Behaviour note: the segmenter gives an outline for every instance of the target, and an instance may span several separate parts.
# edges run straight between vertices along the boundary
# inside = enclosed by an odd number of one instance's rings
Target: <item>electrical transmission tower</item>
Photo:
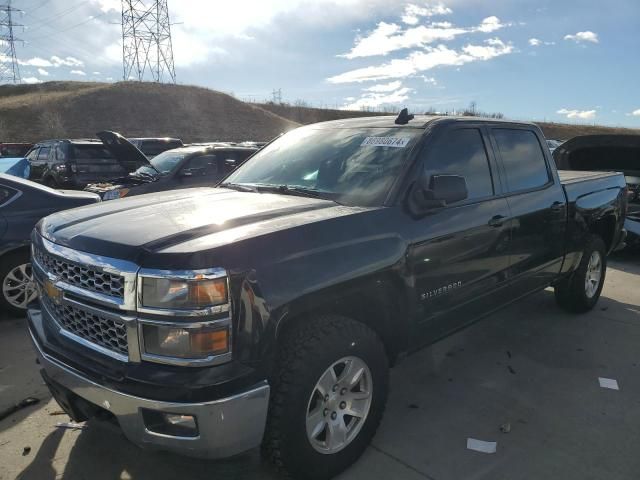
[[[275,104],[281,104],[282,102],[282,89],[278,87],[277,91],[275,88],[272,92],[272,102]]]
[[[168,8],[166,0],[155,0],[146,2],[142,0],[122,0],[123,75],[124,81],[131,78],[141,81],[149,78],[156,82],[176,82]]]
[[[7,4],[0,4],[0,83],[11,83],[16,84],[21,83],[20,71],[15,49],[15,42],[22,41],[14,37],[14,27],[23,26],[13,22],[13,14],[21,11],[11,6],[11,0],[7,0]]]

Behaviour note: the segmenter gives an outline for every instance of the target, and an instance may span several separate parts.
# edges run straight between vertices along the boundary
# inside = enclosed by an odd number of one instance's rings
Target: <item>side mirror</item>
[[[417,215],[423,215],[434,209],[445,207],[446,205],[464,200],[469,197],[465,178],[458,175],[440,174],[431,176],[427,181],[426,177],[415,183],[409,194],[408,203],[411,212]]]

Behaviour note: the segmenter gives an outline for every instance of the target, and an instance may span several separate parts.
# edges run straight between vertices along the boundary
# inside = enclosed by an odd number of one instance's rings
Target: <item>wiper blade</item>
[[[284,185],[256,185],[258,190],[265,191],[287,195],[293,195],[330,200],[339,203],[332,199],[327,197],[327,193],[313,189],[295,185],[291,186],[282,184]]]
[[[231,189],[238,191],[247,192],[259,193],[259,190],[255,187],[247,185],[232,183],[222,183],[217,186],[219,187]]]

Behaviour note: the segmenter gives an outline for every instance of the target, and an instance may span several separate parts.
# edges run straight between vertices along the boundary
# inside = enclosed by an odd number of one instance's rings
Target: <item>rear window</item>
[[[176,148],[182,147],[182,143],[176,140],[174,141],[143,141],[139,149],[147,156],[155,156],[165,151]]]
[[[492,129],[498,146],[506,174],[509,192],[515,192],[540,187],[548,183],[549,175],[541,146],[536,135],[531,130],[507,129]]]
[[[77,159],[103,159],[112,158],[112,156],[108,150],[104,147],[100,145],[71,145],[71,154],[72,158]]]

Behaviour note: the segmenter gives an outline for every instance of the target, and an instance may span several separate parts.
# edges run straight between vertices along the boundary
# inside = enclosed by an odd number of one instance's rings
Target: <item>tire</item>
[[[59,187],[58,183],[56,181],[53,177],[49,177],[45,180],[44,184],[48,187],[54,189],[58,189]]]
[[[598,301],[605,281],[607,262],[607,251],[606,246],[602,238],[596,235],[590,235],[587,240],[580,264],[574,273],[567,279],[555,286],[555,298],[559,306],[568,311],[575,313],[583,313],[592,309]],[[596,263],[599,258],[599,275],[596,275]],[[591,286],[586,285],[588,275]],[[598,281],[594,284],[596,276]]]
[[[275,374],[271,378],[271,395],[268,418],[262,448],[263,454],[283,473],[295,479],[323,480],[333,477],[354,463],[365,450],[375,433],[382,417],[388,393],[388,360],[383,344],[375,333],[363,324],[341,316],[325,315],[312,318],[289,331],[281,343]],[[348,391],[342,377],[359,378],[357,386]],[[335,372],[338,389],[327,387],[333,381],[329,369]],[[331,397],[328,401],[321,393],[327,389]],[[347,432],[340,447],[340,431]],[[362,370],[361,377],[350,374]],[[358,413],[361,417],[348,415],[352,411]],[[308,434],[309,424],[314,432]],[[332,438],[329,430],[337,432]],[[344,430],[340,430],[339,425],[346,425]]]
[[[6,256],[0,259],[0,309],[11,314],[17,316],[26,314],[26,305],[37,298],[37,293],[35,286],[32,282],[27,282],[31,277],[31,269],[30,258],[28,252],[17,252]]]

